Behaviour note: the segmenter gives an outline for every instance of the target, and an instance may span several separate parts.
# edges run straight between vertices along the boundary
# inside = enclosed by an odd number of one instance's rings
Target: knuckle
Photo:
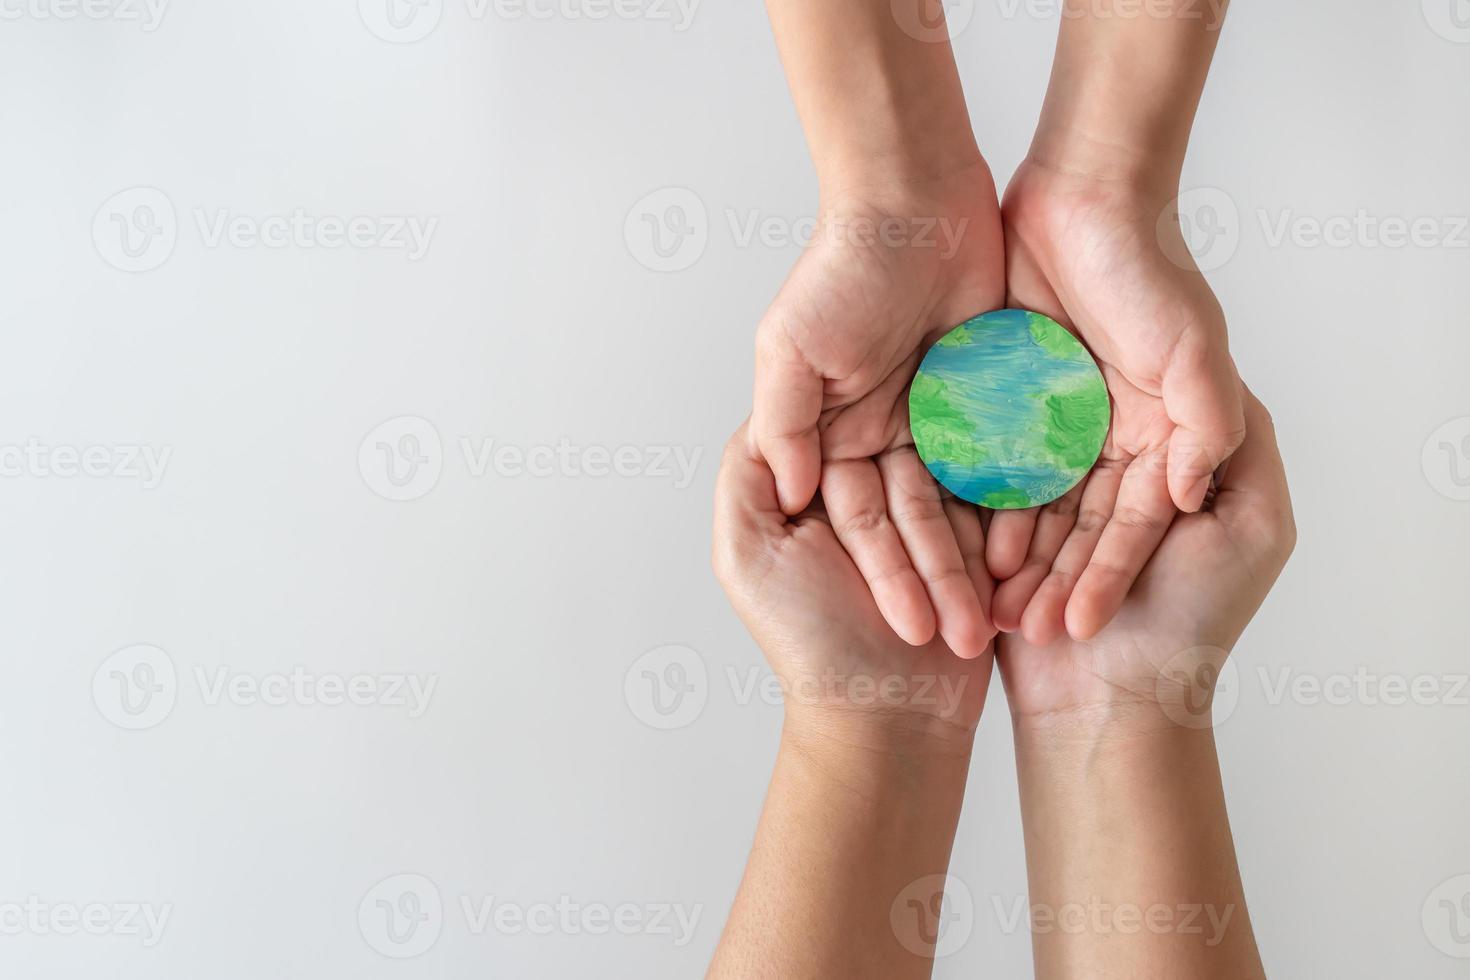
[[[1076,495],[1069,493],[1045,505],[1044,510],[1053,515],[1065,518],[1074,518],[1078,513],[1080,506],[1080,501]]]
[[[888,515],[880,508],[864,508],[844,517],[836,526],[836,532],[839,538],[858,537],[872,534],[885,528],[889,522]]]
[[[893,516],[896,523],[909,526],[920,526],[938,523],[948,523],[942,508],[937,501],[932,502],[920,501],[895,512]]]
[[[921,571],[921,577],[926,586],[933,586],[957,579],[961,579],[968,583],[969,579],[968,573],[963,567],[947,566],[937,568],[925,569]]]
[[[1115,508],[1112,521],[1128,528],[1145,531],[1156,531],[1162,529],[1163,521],[1160,516],[1132,506],[1120,506]]]

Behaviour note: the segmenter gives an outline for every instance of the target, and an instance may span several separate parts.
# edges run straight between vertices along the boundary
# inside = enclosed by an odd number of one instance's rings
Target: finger
[[[775,476],[782,510],[788,514],[798,513],[810,503],[818,487],[821,469],[821,455],[818,425],[823,399],[823,379],[807,362],[782,329],[764,324],[757,334],[754,403],[750,427],[756,451],[769,465]]]
[[[1113,512],[1127,463],[1121,459],[1103,461],[1089,474],[1082,491],[1075,520],[1042,582],[1025,606],[1019,627],[1028,642],[1042,646],[1056,639],[1065,629],[1064,612],[1074,589],[1080,579]]]
[[[998,629],[1012,633],[1020,627],[1022,616],[1033,595],[1051,571],[1055,559],[1075,524],[1080,501],[1086,484],[1085,480],[1062,497],[1036,510],[1035,529],[1021,567],[1014,576],[999,584],[993,610],[993,619]]]
[[[768,466],[750,452],[747,421],[727,443],[716,484],[714,512],[713,565],[722,581],[728,582],[730,574],[750,557],[754,549],[782,532],[786,519],[778,504],[774,478]]]
[[[1230,465],[1221,482],[1212,512],[1233,531],[1257,543],[1285,543],[1287,552],[1295,538],[1295,526],[1287,480],[1272,419],[1265,406],[1247,389],[1244,396],[1248,435],[1231,460]]]
[[[1179,510],[1190,514],[1200,509],[1209,486],[1210,476],[1240,445],[1246,430],[1239,377],[1224,343],[1222,325],[1219,343],[1182,341],[1170,359],[1162,381],[1162,394],[1166,411],[1176,427],[1168,443],[1167,480],[1169,494]]]
[[[989,617],[995,588],[994,581],[985,561],[986,539],[979,508],[958,498],[948,497],[943,500],[943,507],[954,531],[955,539],[984,613]]]
[[[821,476],[821,492],[828,516],[835,533],[870,588],[878,608],[895,633],[911,645],[920,646],[932,640],[935,630],[935,613],[925,589],[888,514],[883,483],[876,465],[869,459],[828,462]]]
[[[986,541],[986,561],[992,575],[999,581],[1007,580],[1018,572],[1026,559],[1040,509],[1034,508],[996,511],[991,520],[991,528]]]
[[[938,631],[952,651],[962,658],[973,659],[984,652],[995,632],[980,604],[979,597],[959,550],[953,529],[942,506],[940,489],[912,447],[881,454],[877,459],[889,514],[905,549],[924,584],[937,620]]]
[[[1121,606],[1129,590],[1165,535],[1177,511],[1163,476],[1165,463],[1160,450],[1136,457],[1124,472],[1112,514],[1067,605],[1065,614],[1067,630],[1074,639],[1088,640],[1106,625]]]

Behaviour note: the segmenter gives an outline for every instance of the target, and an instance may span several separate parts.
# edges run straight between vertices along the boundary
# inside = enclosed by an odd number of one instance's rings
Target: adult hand
[[[1000,586],[992,613],[999,628],[1023,631],[1030,643],[1048,644],[1065,630],[1077,641],[1094,636],[1113,617],[1179,511],[1196,512],[1204,499],[1212,473],[1238,447],[1245,432],[1238,376],[1228,351],[1224,313],[1192,261],[1169,207],[1173,191],[1138,181],[1104,179],[1057,169],[1032,158],[1020,168],[1008,190],[1004,209],[1010,304],[1046,313],[1082,337],[1098,361],[1112,399],[1112,426],[1096,469],[1070,494],[1042,508],[997,513],[991,523],[987,557]]]

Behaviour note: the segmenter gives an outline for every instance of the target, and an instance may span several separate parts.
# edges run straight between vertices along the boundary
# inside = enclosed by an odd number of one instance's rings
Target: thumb
[[[820,481],[821,453],[818,425],[823,402],[824,381],[782,329],[769,330],[763,327],[757,335],[754,402],[749,435],[754,450],[769,466],[775,477],[781,509],[788,514],[798,514],[811,503]]]
[[[1240,446],[1246,434],[1241,382],[1224,342],[1222,329],[1220,343],[1181,343],[1171,358],[1163,379],[1162,392],[1165,410],[1175,427],[1167,447],[1167,487],[1176,506],[1186,514],[1200,510],[1212,475]]]

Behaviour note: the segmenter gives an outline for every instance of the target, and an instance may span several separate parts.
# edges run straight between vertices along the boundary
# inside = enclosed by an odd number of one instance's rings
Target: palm
[[[961,657],[980,657],[994,632],[988,621],[989,585],[969,582],[941,495],[914,452],[907,417],[907,386],[927,345],[955,324],[1000,305],[1005,293],[1000,210],[988,171],[982,166],[927,185],[907,188],[901,204],[846,204],[828,212],[815,245],[802,257],[759,327],[753,445],[777,475],[784,509],[793,514],[807,506],[820,485],[822,504],[836,537],[869,587],[882,617],[911,645],[923,646],[938,632]],[[888,240],[857,240],[851,229],[887,227],[899,232]]]
[[[1081,335],[1098,361],[1113,402],[1112,426],[1097,468],[1071,495],[1045,511],[997,515],[992,527],[991,555],[997,577],[1009,579],[997,599],[997,621],[1005,630],[1024,629],[1032,641],[1046,643],[1064,628],[1080,639],[1094,635],[1120,607],[1132,582],[1162,538],[1179,506],[1198,507],[1210,474],[1242,437],[1237,379],[1226,348],[1223,314],[1203,278],[1184,259],[1175,224],[1159,221],[1160,205],[1141,192],[1045,170],[1029,162],[1021,168],[1007,193],[1005,215],[1008,256],[1008,287],[1012,304],[1047,313]]]

